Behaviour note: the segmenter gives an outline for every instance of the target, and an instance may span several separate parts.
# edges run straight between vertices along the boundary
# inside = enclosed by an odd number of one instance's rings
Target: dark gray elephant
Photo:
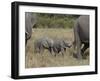
[[[47,37],[43,37],[41,38],[40,38],[36,40],[35,39],[34,46],[34,52],[37,53],[43,53],[46,48],[52,55],[53,49],[52,51],[53,44],[53,40]]]
[[[79,58],[77,59],[82,59],[82,56],[87,48],[89,48],[89,16],[87,15],[83,16],[81,16],[76,20],[74,28],[74,40],[73,44],[74,46],[74,50],[76,50],[76,53],[74,53],[74,57]],[[83,49],[82,47],[83,44]]]
[[[53,49],[54,52],[56,57],[56,53],[57,54],[61,53],[63,56],[66,51],[67,46],[69,48],[72,46],[68,44],[65,40],[61,39],[56,39],[58,40],[54,40]]]
[[[36,19],[37,21],[36,16],[37,15],[30,12],[25,12],[25,42],[27,45],[27,40],[31,38],[32,32],[32,28],[36,23]]]

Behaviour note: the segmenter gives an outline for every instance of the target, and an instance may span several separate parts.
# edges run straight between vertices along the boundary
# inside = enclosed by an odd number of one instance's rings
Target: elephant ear
[[[65,48],[68,47],[68,43],[63,40],[63,43]]]
[[[48,49],[49,45],[47,41],[43,41],[42,44],[46,49],[47,47]]]
[[[64,41],[64,46],[69,48],[73,45],[71,44],[70,44]]]

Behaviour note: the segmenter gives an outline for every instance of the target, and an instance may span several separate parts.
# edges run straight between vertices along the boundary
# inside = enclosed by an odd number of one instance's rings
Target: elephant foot
[[[77,58],[77,56],[74,52],[73,54],[73,57],[76,58]]]
[[[64,57],[64,53],[62,53],[63,58]]]
[[[56,58],[57,54],[57,53],[55,53],[54,55]]]
[[[82,55],[83,60],[84,59],[87,59],[87,56],[86,55]]]
[[[83,59],[82,58],[82,56],[77,54],[73,53],[73,57],[79,60]]]

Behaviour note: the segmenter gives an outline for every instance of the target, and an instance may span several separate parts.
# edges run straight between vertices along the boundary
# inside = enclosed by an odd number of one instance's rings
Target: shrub
[[[72,28],[74,24],[74,22],[78,16],[79,15],[72,15],[58,14],[47,14],[41,13],[37,13],[37,22],[35,28]]]

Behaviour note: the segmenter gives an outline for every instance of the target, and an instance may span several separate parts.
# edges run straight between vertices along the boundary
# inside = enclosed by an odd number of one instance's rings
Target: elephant
[[[34,53],[43,53],[45,48],[46,49],[52,54],[53,50],[52,51],[53,44],[53,40],[47,37],[42,37],[40,38],[36,40],[35,39],[34,46]]]
[[[67,46],[69,48],[72,46],[65,41],[66,40],[60,39],[56,39],[58,40],[54,40],[53,49],[54,52],[56,57],[56,53],[57,54],[61,53],[63,56],[66,51]]]
[[[75,51],[76,49],[76,53],[74,52],[74,55],[73,53],[74,57],[76,57],[78,59],[82,59],[82,55],[83,56],[85,51],[86,51],[87,48],[89,48],[89,21],[90,23],[89,19],[89,15],[83,15],[79,17],[76,21],[74,27],[74,43],[73,41],[74,51]],[[83,44],[83,48],[82,46]]]
[[[27,44],[27,39],[28,41],[31,37],[32,33],[32,27],[36,24],[37,18],[36,19],[36,14],[34,14],[30,12],[25,12],[25,44]]]

